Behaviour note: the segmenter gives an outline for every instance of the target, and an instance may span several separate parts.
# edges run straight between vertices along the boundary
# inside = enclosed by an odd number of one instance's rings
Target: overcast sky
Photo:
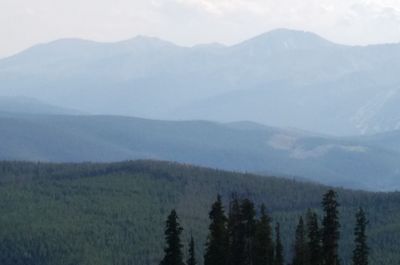
[[[139,35],[155,36],[182,45],[190,45],[209,42],[217,42],[232,44],[261,33],[277,28],[288,28],[312,31],[336,42],[351,44],[364,44],[390,42],[400,42],[400,0],[0,0],[0,57],[8,56],[32,45],[61,38],[73,37],[104,41],[113,41],[130,38]]]

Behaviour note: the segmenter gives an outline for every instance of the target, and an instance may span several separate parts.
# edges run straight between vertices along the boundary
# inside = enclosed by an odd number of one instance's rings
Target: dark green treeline
[[[298,221],[292,246],[292,261],[284,261],[283,247],[280,237],[280,223],[275,223],[275,233],[273,234],[272,219],[267,212],[266,206],[262,204],[258,211],[253,202],[247,198],[240,199],[236,196],[232,196],[227,213],[224,206],[220,195],[214,203],[209,214],[210,223],[204,255],[204,265],[282,265],[286,264],[297,265],[342,265],[338,252],[340,235],[339,205],[335,191],[330,190],[323,196],[322,203],[323,214],[321,222],[316,212],[308,210],[304,217],[300,216]],[[166,245],[163,259],[159,265],[180,265],[184,264],[179,236],[182,231],[175,211],[173,210],[167,220],[165,233],[166,237]],[[356,214],[356,222],[354,230],[354,245],[352,265],[368,265],[369,248],[367,244],[366,228],[368,223],[365,213],[361,207]],[[187,265],[197,264],[194,249],[194,238],[190,238]],[[344,262],[343,264],[351,264]]]
[[[354,230],[355,242],[355,248],[353,251],[353,257],[352,259],[353,265],[368,265],[368,262],[369,248],[367,244],[366,227],[368,223],[365,212],[362,208],[360,208],[356,215],[356,225]]]

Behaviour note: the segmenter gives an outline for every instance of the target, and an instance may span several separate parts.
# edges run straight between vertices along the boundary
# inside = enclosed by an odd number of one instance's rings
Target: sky
[[[9,56],[33,45],[63,38],[80,38],[107,42],[128,39],[138,35],[152,36],[171,41],[177,44],[187,46],[203,43],[217,42],[225,44],[233,44],[277,28],[285,28],[311,31],[335,42],[346,44],[369,44],[393,42],[400,42],[400,0],[0,0],[0,57]]]

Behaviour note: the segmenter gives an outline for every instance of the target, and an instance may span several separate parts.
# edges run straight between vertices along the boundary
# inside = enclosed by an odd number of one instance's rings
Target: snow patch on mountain
[[[316,158],[321,157],[336,149],[343,150],[341,151],[349,152],[362,153],[367,151],[367,148],[362,146],[340,145],[330,144],[326,144],[328,145],[321,145],[311,149],[304,149],[300,147],[296,148],[291,152],[290,157],[297,159],[301,159]]]
[[[277,150],[289,150],[295,147],[296,141],[297,140],[295,137],[287,135],[281,134],[276,134],[271,137],[268,142],[268,145]]]
[[[396,96],[399,90],[397,89],[390,89],[390,90],[382,92],[378,94],[364,105],[360,108],[357,111],[349,120],[356,125],[354,126],[362,133],[360,134],[365,134],[371,131],[378,132],[382,131],[383,129],[379,123],[377,123],[376,119],[379,114],[384,108],[387,103],[394,97]],[[400,125],[400,121],[397,125],[393,124],[394,129]]]
[[[271,137],[268,142],[269,146],[277,150],[281,150],[288,151],[291,158],[298,159],[305,159],[322,157],[332,151],[337,150],[354,153],[363,153],[368,151],[368,148],[358,145],[334,144],[329,144],[317,145],[311,148],[305,148],[300,142],[300,140],[293,136],[281,134],[276,134]]]

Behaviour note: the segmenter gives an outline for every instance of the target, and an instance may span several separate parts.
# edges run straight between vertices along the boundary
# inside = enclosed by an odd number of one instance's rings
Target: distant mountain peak
[[[318,35],[311,32],[281,28],[267,32],[237,45],[235,46],[250,46],[256,48],[269,48],[275,50],[285,50],[308,49],[312,49],[326,47],[331,47],[337,45],[323,38]]]
[[[100,42],[92,41],[94,40],[89,40],[78,38],[63,38],[59,39],[52,41],[46,44],[60,44],[69,45],[80,44],[78,45],[87,44],[100,44]]]
[[[144,35],[138,35],[134,37],[127,40],[127,41],[136,42],[168,42],[157,37],[148,36]]]
[[[151,47],[155,48],[166,47],[176,47],[177,45],[171,42],[155,37],[148,36],[142,35],[138,35],[134,37],[133,38],[115,43],[115,44],[122,45],[132,46],[138,47],[136,46],[145,47]]]
[[[304,35],[312,35],[316,37],[320,38],[318,35],[312,32],[307,31],[303,30],[299,30],[286,28],[279,28],[272,30],[260,35],[279,36],[288,36],[299,35],[297,36]]]

